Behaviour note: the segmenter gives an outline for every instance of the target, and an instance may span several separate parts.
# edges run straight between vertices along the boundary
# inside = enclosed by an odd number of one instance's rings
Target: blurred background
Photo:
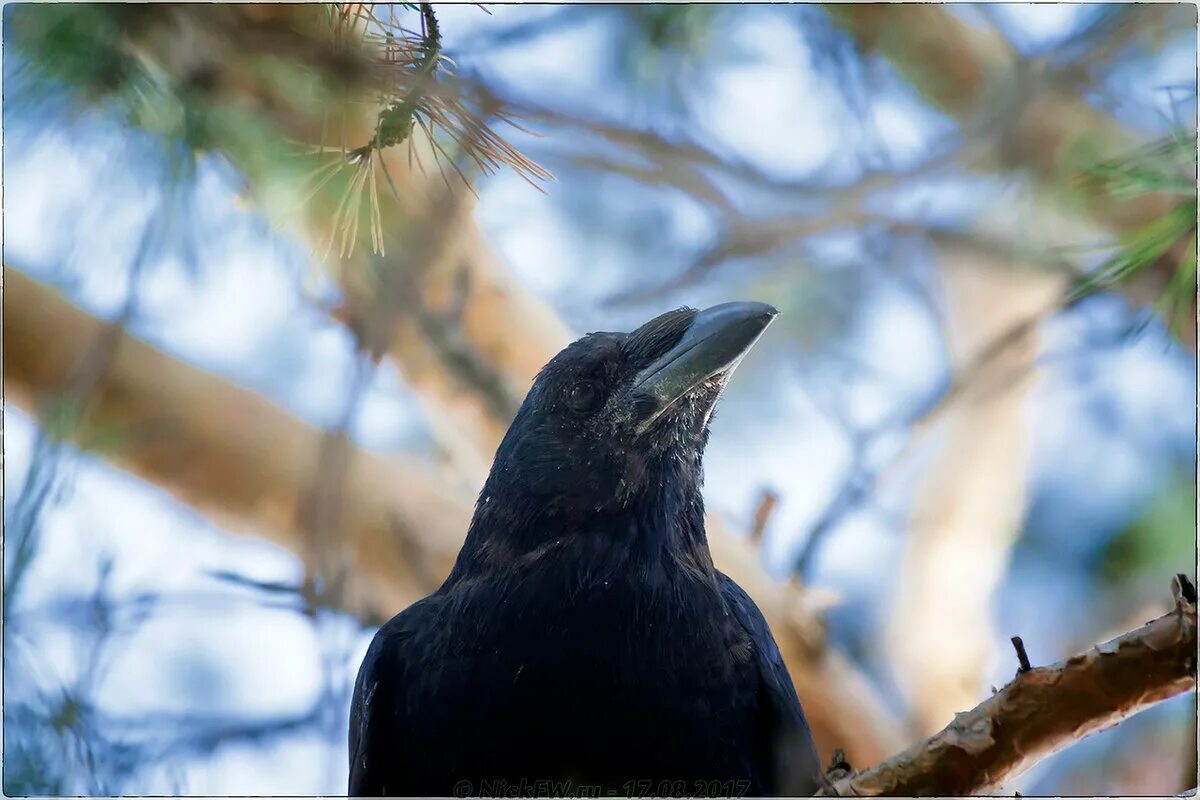
[[[7,794],[339,794],[346,785],[346,722],[352,679],[376,625],[438,586],[456,553],[492,452],[536,370],[568,340],[591,330],[627,330],[667,308],[755,298],[784,312],[732,381],[713,424],[705,489],[715,561],[754,596],[775,629],[826,759],[837,746],[862,768],[937,730],[1013,677],[1011,635],[1021,635],[1035,664],[1059,660],[1165,612],[1173,573],[1196,573],[1196,8],[1191,5],[135,5],[11,4],[4,6],[4,789]],[[1171,794],[1196,785],[1195,693],[1165,703],[1046,761],[1006,788],[1028,794]]]

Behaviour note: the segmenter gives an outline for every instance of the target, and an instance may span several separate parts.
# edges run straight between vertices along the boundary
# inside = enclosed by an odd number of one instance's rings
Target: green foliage
[[[407,40],[399,30],[394,31],[380,22],[375,23],[384,28],[384,46],[395,55],[403,55],[405,50],[410,51],[411,65],[407,71],[413,80],[413,84],[400,96],[394,97],[379,114],[375,135],[368,147],[378,150],[403,143],[411,133],[417,121],[416,116],[421,109],[423,82],[433,78],[441,56],[442,39],[440,29],[431,5],[422,3],[419,8],[425,30],[422,36],[414,40]]]
[[[647,45],[655,48],[685,51],[694,50],[707,42],[712,23],[718,10],[716,6],[701,4],[646,4],[631,6],[627,9],[635,26],[641,30]]]
[[[1167,193],[1185,197],[1195,197],[1196,137],[1178,132],[1118,160],[1095,165],[1087,171],[1092,185],[1117,199],[1131,199],[1153,193]]]
[[[1179,565],[1193,561],[1196,541],[1196,483],[1190,475],[1181,474],[1175,476],[1146,506],[1142,514],[1113,539],[1101,553],[1098,569],[1100,576],[1115,585],[1125,585],[1139,575],[1150,575],[1155,579],[1179,571]]]
[[[81,104],[114,113],[128,125],[154,135],[173,157],[172,178],[181,182],[191,176],[197,156],[219,149],[244,173],[259,205],[275,220],[286,223],[296,218],[304,206],[295,199],[312,172],[311,159],[302,157],[306,149],[287,141],[277,117],[314,120],[346,108],[337,78],[266,47],[261,51],[237,54],[245,85],[254,87],[261,102],[247,103],[214,88],[212,75],[171,76],[136,54],[135,32],[172,22],[153,10],[139,12],[134,5],[24,5],[8,17],[13,42],[25,60],[25,69],[38,88],[32,95],[66,91]],[[331,209],[346,181],[332,181],[328,193],[316,199]]]
[[[1111,287],[1128,280],[1167,254],[1179,238],[1194,233],[1197,205],[1193,200],[1178,205],[1166,214],[1120,236],[1120,248],[1117,254],[1099,270],[1084,281],[1081,290],[1086,291]]]
[[[7,6],[4,24],[17,48],[27,57],[28,67],[40,76],[77,89],[90,100],[102,99],[122,92],[144,77],[141,67],[123,48],[123,29],[128,25],[136,25],[140,14],[139,6],[122,4],[24,4]]]
[[[1196,272],[1196,232],[1197,204],[1195,187],[1197,142],[1195,136],[1176,133],[1159,142],[1119,159],[1096,165],[1087,170],[1083,181],[1086,189],[1126,202],[1135,202],[1141,197],[1164,194],[1184,198],[1168,212],[1120,236],[1116,253],[1096,271],[1081,281],[1075,290],[1076,297],[1111,288],[1129,281],[1169,256],[1181,241],[1187,244],[1185,255],[1175,267],[1156,306],[1175,331],[1192,324],[1189,313],[1195,296]]]
[[[646,3],[618,7],[623,17],[625,35],[618,55],[617,68],[622,78],[633,85],[648,88],[658,87],[666,91],[670,100],[681,101],[688,73],[718,51],[715,31],[721,6],[705,4],[668,4]]]
[[[472,94],[464,83],[451,80],[441,49],[441,31],[431,3],[404,6],[419,14],[420,34],[396,22],[394,9],[365,4],[333,4],[293,13],[271,30],[248,20],[233,6],[214,6],[200,13],[189,7],[100,5],[23,5],[5,19],[32,75],[51,91],[69,90],[82,103],[116,112],[127,124],[156,135],[178,161],[177,176],[189,176],[197,155],[218,150],[244,173],[255,202],[278,224],[332,219],[323,252],[330,253],[336,239],[340,257],[351,256],[360,230],[369,230],[373,252],[383,255],[385,236],[379,184],[387,185],[399,197],[380,151],[407,143],[411,162],[414,131],[423,131],[439,169],[448,166],[469,183],[462,163],[488,175],[506,165],[531,182],[552,177],[508,144],[487,122],[489,115],[516,125],[508,115]],[[205,54],[186,52],[170,67],[171,51],[219,41],[217,49]],[[361,134],[363,106],[378,109],[374,132]]]
[[[160,137],[163,142],[183,145],[170,149],[182,156],[175,177],[187,177],[195,157],[221,144],[254,179],[264,177],[264,173],[299,172],[284,156],[288,148],[281,148],[283,137],[267,116],[244,107],[220,103],[202,80],[175,81],[134,55],[129,41],[134,29],[157,23],[148,12],[138,11],[137,5],[103,4],[52,4],[22,6],[8,17],[13,44],[25,59],[25,69],[43,91],[68,91],[83,104],[114,112],[129,125]],[[249,63],[255,77],[292,105],[312,109],[329,100],[330,92],[318,75],[267,53]]]

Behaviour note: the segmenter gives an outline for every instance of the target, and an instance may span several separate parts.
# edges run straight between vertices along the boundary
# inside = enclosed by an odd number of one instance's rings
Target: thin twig
[[[1020,636],[1012,636],[1011,641],[1017,655],[1019,664],[1018,674],[1029,672],[1032,668],[1023,640]]]
[[[755,510],[752,526],[749,534],[752,542],[760,542],[770,519],[778,504],[779,496],[775,491],[769,488],[764,488],[760,494],[760,498]]]

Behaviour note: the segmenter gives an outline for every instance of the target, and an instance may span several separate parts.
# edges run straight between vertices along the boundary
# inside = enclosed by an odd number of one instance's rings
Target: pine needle
[[[362,192],[370,192],[367,210],[373,251],[383,254],[382,214],[375,168],[382,170],[394,197],[401,199],[381,151],[402,144],[408,147],[407,157],[410,171],[414,161],[422,175],[427,171],[411,134],[419,129],[429,143],[436,167],[448,189],[452,188],[446,164],[472,194],[478,195],[460,160],[487,176],[508,167],[541,192],[538,182],[553,179],[553,175],[511,145],[485,121],[487,116],[528,134],[509,112],[493,108],[495,102],[479,93],[473,96],[461,86],[438,78],[454,76],[455,62],[442,52],[439,26],[431,3],[415,4],[420,16],[419,33],[397,23],[393,7],[389,6],[387,18],[377,12],[373,3],[359,4],[335,4],[329,15],[335,40],[343,44],[352,32],[379,51],[379,63],[383,68],[379,113],[372,141],[348,150],[345,109],[341,113],[342,142],[339,162],[319,166],[305,178],[305,184],[312,183],[304,199],[307,204],[347,164],[356,169],[337,202],[325,256],[331,252],[334,238],[338,238],[340,255],[347,258],[353,251],[362,205]],[[457,156],[448,152],[447,143],[452,144]],[[317,152],[328,152],[323,143]]]
[[[376,175],[374,168],[369,164],[365,168],[370,174],[370,194],[371,228],[373,251],[381,256],[386,255],[383,239],[382,220]]]

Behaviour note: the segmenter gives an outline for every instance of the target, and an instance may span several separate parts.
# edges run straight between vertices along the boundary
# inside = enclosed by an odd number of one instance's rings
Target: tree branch
[[[161,487],[233,532],[250,529],[304,556],[309,555],[299,535],[300,501],[311,483],[325,435],[253,392],[177,360],[127,334],[119,333],[106,371],[97,380],[70,434],[77,446],[96,448],[114,437],[97,434],[118,431],[118,444],[100,453],[115,464]],[[409,562],[395,542],[397,524],[419,541],[420,550],[447,572],[461,541],[469,511],[455,479],[435,464],[412,458],[390,458],[353,449],[347,457],[345,492],[339,521],[340,545],[354,552],[363,580],[351,609],[372,618],[386,617],[423,595]],[[6,400],[37,414],[65,387],[77,364],[88,356],[97,337],[109,332],[108,324],[74,307],[59,293],[10,268],[4,268],[5,312],[3,346]]]
[[[884,763],[835,781],[822,794],[838,796],[957,796],[984,793],[1019,775],[1040,761],[1091,734],[1110,727],[1156,703],[1196,688],[1196,604],[1177,591],[1175,609],[1135,630],[1056,664],[1021,671],[1013,681],[971,711],[960,713],[943,730]]]
[[[389,219],[386,262],[360,248],[336,272],[346,300],[336,315],[354,331],[366,351],[392,358],[424,407],[432,436],[449,456],[453,471],[412,459],[390,459],[354,450],[349,457],[339,531],[365,579],[360,607],[385,618],[427,593],[448,571],[471,516],[471,492],[478,486],[533,374],[572,337],[553,308],[521,286],[471,219],[471,194],[461,186],[433,191],[437,177],[412,168],[399,147],[378,154],[401,191],[381,197]],[[112,372],[93,399],[93,419],[133,432],[123,449],[106,456],[236,530],[250,529],[302,553],[297,533],[297,501],[311,480],[324,433],[305,425],[264,399],[127,337],[119,349]],[[759,549],[709,516],[708,531],[714,561],[755,599],[776,632],[820,746],[826,753],[839,746],[863,763],[880,759],[906,741],[901,727],[850,661],[827,644],[821,613],[793,584],[773,581],[763,568]],[[12,400],[34,409],[41,394],[58,392],[62,375],[100,324],[48,289],[10,270],[4,347]],[[178,27],[156,29],[144,50],[178,81],[189,71],[171,58]],[[344,122],[347,141],[364,141],[374,128],[374,115],[356,114]],[[319,135],[285,115],[272,115],[287,135],[302,141],[319,140]],[[276,23],[313,21],[307,6],[270,9]],[[314,211],[307,220],[314,240],[322,241],[330,223]],[[218,107],[238,101],[222,93],[221,80],[207,101]],[[215,141],[239,164],[238,141]],[[417,156],[428,150],[428,141],[414,133]],[[251,87],[252,92],[286,103],[267,88]],[[237,13],[258,13],[255,6],[242,6]]]
[[[258,534],[307,556],[299,518],[326,433],[305,424],[259,395],[182,362],[130,336],[122,335],[115,348],[110,369],[99,381],[72,436],[79,447],[97,444],[96,430],[119,430],[121,446],[101,453],[112,462],[163,488],[232,531]],[[385,457],[347,446],[345,489],[337,525],[338,543],[353,560],[361,585],[351,587],[345,609],[371,620],[384,619],[433,590],[449,571],[470,520],[473,486],[435,464],[415,458]],[[746,537],[735,536],[711,514],[707,529],[715,563],[755,599],[775,633],[822,750],[843,747],[852,759],[865,763],[881,759],[907,741],[903,731],[872,685],[845,656],[827,643],[818,603],[794,584],[773,580],[762,567],[760,549]],[[106,324],[73,306],[58,293],[11,268],[5,268],[4,343],[6,401],[36,412],[43,401],[59,391],[67,374]]]
[[[953,378],[939,414],[928,414],[909,442],[924,447],[929,459],[913,497],[908,516],[908,532],[886,631],[889,665],[907,698],[921,736],[935,731],[950,714],[972,704],[984,686],[983,671],[993,643],[991,602],[1017,540],[1028,499],[1026,471],[1033,439],[1027,421],[1027,405],[1038,375],[1034,367],[1039,345],[1038,321],[1059,304],[1065,287],[1061,279],[1035,272],[1025,272],[976,252],[941,245],[934,253],[946,296],[946,342]],[[932,428],[937,432],[933,439],[915,437]]]
[[[1085,89],[1100,82],[1118,62],[1118,57],[1134,47],[1141,46],[1148,50],[1174,32],[1196,26],[1196,10],[1181,4],[1138,3],[1103,8],[1094,21],[1078,34],[1055,48],[1053,52],[1038,60],[1046,62],[1054,80],[1065,88]]]
[[[1078,180],[1081,171],[1098,163],[1130,153],[1141,143],[1139,136],[1093,104],[1074,86],[1051,70],[1039,76],[1026,65],[999,32],[970,25],[944,7],[931,4],[901,8],[869,3],[828,5],[827,11],[863,49],[879,52],[935,106],[966,126],[987,120],[998,137],[993,170],[1023,169],[1062,209],[1073,211],[1114,233],[1134,230],[1169,213],[1180,200],[1167,193],[1146,194],[1131,200],[1105,192],[1088,191]],[[1159,297],[1174,272],[1170,269],[1146,270],[1121,290],[1129,297]]]

